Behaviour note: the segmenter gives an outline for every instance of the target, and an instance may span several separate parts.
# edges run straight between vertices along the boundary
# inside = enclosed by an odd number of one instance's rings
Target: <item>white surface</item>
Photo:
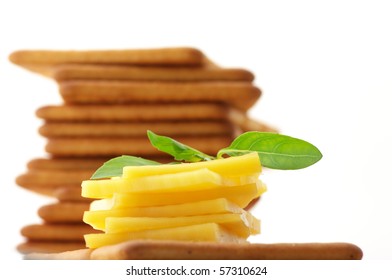
[[[22,240],[18,230],[24,225],[39,221],[36,212],[38,207],[49,200],[23,190],[14,184],[15,177],[24,172],[26,163],[32,158],[43,156],[45,140],[36,133],[41,122],[35,117],[35,111],[39,106],[60,103],[56,85],[51,81],[10,64],[6,56],[19,49],[57,49],[134,48],[176,46],[191,46],[199,48],[220,65],[247,68],[256,75],[255,84],[263,89],[263,96],[251,112],[252,116],[279,127],[282,133],[307,140],[319,147],[325,157],[316,165],[300,171],[265,171],[262,177],[269,189],[254,214],[262,219],[262,234],[253,240],[264,242],[353,242],[363,249],[365,259],[392,259],[392,225],[391,144],[392,44],[391,39],[392,11],[386,1],[321,1],[112,1],[64,1],[61,5],[56,1],[1,1],[0,6],[0,74],[2,149],[1,172],[2,201],[1,206],[2,220],[1,259],[17,260],[21,258],[14,248]]]

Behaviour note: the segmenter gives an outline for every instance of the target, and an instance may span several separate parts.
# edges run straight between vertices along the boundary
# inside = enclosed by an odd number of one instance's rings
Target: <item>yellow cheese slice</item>
[[[226,199],[244,209],[251,201],[259,196],[266,191],[266,187],[259,179],[256,183],[239,186],[227,187],[223,187],[216,189],[205,190],[189,192],[157,193],[152,195],[148,193],[115,193],[112,198],[97,200],[92,202],[90,206],[90,211],[101,210],[119,209],[123,208],[140,207],[158,206],[178,204],[221,198],[226,198]]]
[[[226,214],[216,214],[181,217],[110,217],[106,219],[106,226],[105,233],[117,233],[139,231],[187,226],[192,225],[210,223],[215,223],[230,232],[238,236],[245,238],[249,237],[252,234],[256,234],[260,233],[260,221],[258,220],[250,214],[245,212],[241,214],[224,213]]]
[[[209,223],[205,224],[201,224],[181,227],[160,229],[141,231],[136,232],[114,233],[110,234],[106,233],[91,234],[87,234],[84,236],[87,248],[98,248],[103,246],[121,243],[126,241],[142,239],[155,240],[174,240],[181,241],[204,242],[227,242],[244,243],[246,240],[231,233],[215,223]]]
[[[112,197],[114,193],[124,193],[147,192],[151,193],[176,192],[183,192],[210,189],[225,186],[230,186],[254,183],[259,178],[256,176],[247,176],[227,178],[223,177],[217,173],[205,168],[177,173],[148,176],[132,179],[132,180],[115,177],[115,178],[100,180],[87,180],[82,182],[82,196],[90,198],[108,198]]]
[[[83,221],[98,230],[105,230],[105,219],[109,217],[167,217],[190,216],[225,213],[244,213],[243,209],[223,198],[220,198],[212,200],[207,200],[188,203],[181,204],[147,207],[137,207],[120,209],[110,210],[84,211]]]
[[[206,168],[221,175],[226,177],[237,176],[258,176],[262,170],[258,154],[255,152],[239,156],[222,159],[192,163],[187,163],[168,165],[142,166],[128,166],[123,168],[123,178],[128,179],[133,179],[146,176],[167,174],[190,171],[199,169]]]

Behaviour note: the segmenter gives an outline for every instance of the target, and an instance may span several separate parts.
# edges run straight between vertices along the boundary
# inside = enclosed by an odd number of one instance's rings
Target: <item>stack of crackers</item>
[[[90,178],[94,171],[108,159],[122,155],[133,155],[168,163],[171,158],[152,147],[146,135],[147,130],[173,138],[211,155],[215,155],[218,150],[228,146],[237,134],[250,130],[275,131],[271,127],[248,117],[247,112],[260,98],[261,90],[253,84],[254,75],[247,70],[219,67],[205,56],[201,51],[193,48],[165,48],[157,49],[90,51],[18,51],[11,54],[9,59],[15,64],[54,79],[58,84],[63,103],[39,108],[36,113],[43,123],[38,132],[48,140],[45,149],[46,156],[28,161],[27,172],[15,179],[18,185],[34,192],[55,198],[55,202],[37,209],[43,224],[27,225],[20,231],[27,241],[17,247],[21,253],[42,252],[59,252],[85,248],[83,234],[97,232],[82,222],[83,212],[89,208],[90,201],[80,196],[82,181]]]

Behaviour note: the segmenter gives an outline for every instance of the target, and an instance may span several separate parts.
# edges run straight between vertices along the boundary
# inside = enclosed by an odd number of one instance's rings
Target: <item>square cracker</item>
[[[227,120],[228,114],[228,106],[220,103],[169,103],[165,104],[157,103],[125,104],[121,105],[117,104],[85,105],[50,105],[39,108],[36,112],[37,117],[41,118],[47,121],[63,121],[86,122],[136,122],[159,121],[175,121],[180,120],[184,121],[207,120]]]
[[[106,260],[357,260],[361,259],[363,254],[361,249],[356,245],[349,243],[291,243],[257,244],[213,243],[201,242],[156,241],[155,241],[131,241],[109,246],[102,247],[94,250],[84,249],[86,250],[72,251],[56,254],[31,254],[26,256],[27,259],[83,259]]]
[[[38,216],[46,223],[80,223],[83,219],[83,215],[85,211],[89,210],[90,204],[89,202],[57,202],[55,203],[49,204],[41,206],[38,210]]]
[[[50,138],[59,137],[141,137],[146,135],[147,130],[151,130],[158,134],[170,137],[185,136],[193,135],[197,136],[206,135],[234,135],[234,128],[229,122],[215,121],[180,121],[139,122],[54,122],[46,122],[39,128],[39,132],[42,136]]]
[[[48,139],[47,144],[45,148],[47,152],[55,156],[62,157],[69,157],[73,156],[77,157],[86,156],[111,156],[130,155],[146,157],[164,155],[164,153],[153,147],[147,137],[81,137],[79,138],[52,138]],[[176,140],[208,154],[214,155],[221,149],[229,146],[233,139],[233,136],[183,136],[181,137],[177,137]]]
[[[81,221],[79,223],[75,223],[69,224],[68,223],[60,224],[42,223],[44,224],[33,224],[24,226],[21,230],[21,235],[31,241],[40,241],[61,242],[59,241],[68,242],[84,242],[84,235],[91,233],[100,233],[99,232]]]
[[[39,73],[49,77],[53,76],[53,66],[63,64],[88,64],[123,65],[174,66],[200,66],[206,61],[202,52],[198,49],[186,47],[177,47],[173,48],[137,49],[107,50],[21,50],[10,53],[9,60],[15,64],[23,67],[31,71]]]
[[[64,64],[53,67],[53,78],[59,82],[71,80],[113,80],[148,81],[152,82],[159,81],[174,81],[178,82],[191,81],[195,82],[208,81],[246,81],[251,82],[254,80],[254,76],[251,72],[244,69],[236,68],[223,68],[206,66],[200,67],[151,67],[115,65],[93,65],[71,64]]]
[[[245,111],[252,107],[258,100],[261,95],[261,89],[248,82],[180,82],[155,82],[123,81],[78,81],[74,80],[59,83],[59,91],[64,101],[68,104],[124,104],[147,103],[169,103],[192,102],[224,103],[241,110]]]

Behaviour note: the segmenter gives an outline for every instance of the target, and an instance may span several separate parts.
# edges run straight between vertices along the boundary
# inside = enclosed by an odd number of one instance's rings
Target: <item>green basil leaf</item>
[[[167,153],[173,156],[177,161],[196,162],[204,160],[206,161],[215,159],[214,157],[210,156],[177,141],[169,137],[157,135],[151,131],[147,131],[148,137],[152,145],[160,151]]]
[[[155,165],[160,165],[160,163],[142,158],[138,157],[124,155],[122,156],[116,157],[107,161],[99,168],[95,172],[91,177],[91,179],[98,179],[122,176],[123,172],[123,167],[128,166],[132,166]]]
[[[223,149],[218,152],[218,158],[225,154],[232,156],[236,156],[257,151],[262,165],[269,168],[286,170],[293,169],[299,169],[307,167],[319,161],[322,157],[321,152],[312,144],[303,140],[279,134],[264,132],[251,132],[247,132],[237,137],[229,147]]]

